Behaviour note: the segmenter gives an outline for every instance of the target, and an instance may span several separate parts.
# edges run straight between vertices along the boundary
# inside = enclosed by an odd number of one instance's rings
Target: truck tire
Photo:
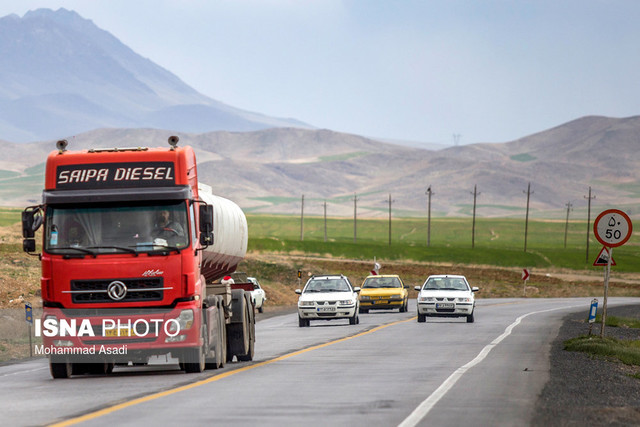
[[[217,369],[223,367],[226,360],[226,342],[224,317],[221,298],[215,300],[215,307],[217,308],[216,315],[216,340],[215,347],[211,353],[215,356],[212,358],[207,358],[206,365],[206,369]]]
[[[71,362],[58,362],[50,361],[50,372],[53,378],[56,379],[65,378],[69,378],[72,374],[72,370],[73,368]]]
[[[208,350],[207,337],[204,328],[204,323],[201,327],[201,336],[203,340],[203,345],[195,349],[191,348],[185,350],[184,359],[184,369],[186,373],[200,373],[204,371],[206,367],[206,356],[205,351]]]
[[[231,323],[227,325],[227,361],[231,361],[234,356],[240,361],[252,360],[254,351],[253,347],[255,339],[255,318],[253,305],[251,301],[250,294],[241,289],[232,290],[232,314]]]
[[[241,355],[237,355],[238,361],[252,361],[254,356],[255,342],[255,314],[254,307],[251,301],[249,294],[245,292],[245,296],[247,303],[246,317],[245,319],[247,323],[249,335],[248,340],[248,348],[246,353]]]

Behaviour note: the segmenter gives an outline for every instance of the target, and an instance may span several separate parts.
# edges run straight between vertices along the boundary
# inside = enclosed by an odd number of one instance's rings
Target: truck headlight
[[[175,319],[179,326],[179,330],[175,322],[171,322],[168,328],[168,332],[173,334],[179,332],[179,331],[188,329],[192,327],[194,319],[194,314],[192,309],[187,309],[181,311],[180,315]]]

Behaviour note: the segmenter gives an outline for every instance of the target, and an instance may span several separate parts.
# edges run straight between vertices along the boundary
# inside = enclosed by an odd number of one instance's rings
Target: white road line
[[[16,372],[7,374],[4,374],[0,375],[0,377],[5,377],[14,375],[18,375],[30,372],[33,372],[46,369],[49,369],[48,365],[44,367],[42,367],[34,369],[21,371]]]
[[[485,346],[475,358],[455,371],[428,397],[403,421],[399,425],[399,427],[412,427],[417,425],[421,420],[425,418],[430,411],[467,371],[484,360],[491,350],[512,333],[513,329],[525,318],[531,315],[570,308],[579,307],[579,305],[574,305],[527,313],[519,317],[511,324],[507,327],[503,333],[489,344]]]

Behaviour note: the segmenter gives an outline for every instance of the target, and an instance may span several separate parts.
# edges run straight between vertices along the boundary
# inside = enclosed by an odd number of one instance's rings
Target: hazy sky
[[[640,114],[640,0],[619,0],[466,0],[129,0],[0,0],[0,16],[15,13],[21,16],[31,8],[72,9],[121,40],[139,54],[168,69],[203,94],[233,106],[273,116],[296,118],[318,127],[370,136],[452,145],[454,133],[461,135],[460,144],[510,141],[586,115],[625,117]]]

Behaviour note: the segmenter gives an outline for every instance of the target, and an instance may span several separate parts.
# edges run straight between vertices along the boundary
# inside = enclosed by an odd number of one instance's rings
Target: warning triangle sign
[[[596,259],[593,264],[593,266],[606,266],[608,262],[609,258],[609,252],[607,248],[603,246]],[[611,265],[614,266],[616,265],[615,259],[611,258]]]

